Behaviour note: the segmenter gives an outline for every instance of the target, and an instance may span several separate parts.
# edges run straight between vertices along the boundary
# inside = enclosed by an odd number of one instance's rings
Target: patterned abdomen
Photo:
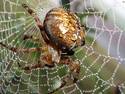
[[[78,19],[76,15],[67,11],[62,8],[55,8],[51,10],[47,13],[44,23],[45,31],[45,32],[47,35],[50,41],[58,47],[64,52],[66,52],[66,51],[78,46],[79,45],[83,44],[85,34],[84,33],[83,29],[82,29]]]

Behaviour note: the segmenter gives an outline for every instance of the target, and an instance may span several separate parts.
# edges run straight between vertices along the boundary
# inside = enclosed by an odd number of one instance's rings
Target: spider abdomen
[[[43,26],[44,25],[45,32],[47,35],[50,41],[55,45],[63,51],[61,52],[66,52],[72,49],[73,48],[83,44],[85,33],[84,35],[84,31],[76,15],[73,13],[67,11],[62,8],[55,8],[51,10],[47,13]]]

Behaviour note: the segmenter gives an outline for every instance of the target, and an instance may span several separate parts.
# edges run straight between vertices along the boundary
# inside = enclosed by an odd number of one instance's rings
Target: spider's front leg
[[[40,29],[41,31],[43,28],[43,27],[42,23],[37,15],[34,11],[35,10],[33,10],[26,4],[22,4],[22,7],[34,18],[37,25]],[[34,37],[31,35],[24,35],[23,39],[25,40],[28,39],[38,40],[38,38]]]
[[[22,53],[27,53],[36,52],[43,51],[47,48],[45,47],[30,48],[24,48],[12,47],[1,42],[0,41],[0,46],[10,50],[17,53],[24,52]]]
[[[70,77],[73,78],[73,82],[75,83],[78,79],[80,70],[80,64],[79,60],[74,60],[69,56],[64,57],[66,56],[62,57],[60,62],[61,64],[65,64],[69,66],[70,72]]]
[[[23,36],[23,40],[28,40],[28,39],[32,40],[36,42],[40,40],[38,37],[34,37],[33,35],[24,34]]]
[[[33,17],[34,17],[35,20],[38,26],[38,27],[43,28],[43,26],[39,18],[35,12],[34,13],[34,9],[33,11],[27,4],[22,4],[22,7]]]
[[[34,19],[41,32],[41,34],[45,42],[48,43],[49,41],[49,40],[46,35],[44,31],[43,25],[37,14],[33,11],[35,10],[33,10],[26,4],[22,4],[22,6]],[[25,39],[29,37],[31,36],[25,36],[24,40]]]

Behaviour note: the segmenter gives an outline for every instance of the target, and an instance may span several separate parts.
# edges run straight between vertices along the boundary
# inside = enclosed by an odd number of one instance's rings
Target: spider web
[[[124,42],[125,38],[125,33],[123,32],[124,28],[118,24],[117,20],[117,16],[113,10],[111,13],[111,10],[121,7],[119,3],[115,3],[112,9],[107,7],[104,11],[102,8],[95,7],[94,0],[70,0],[70,3],[65,4],[70,6],[70,10],[76,12],[82,23],[83,23],[87,26],[86,37],[86,42],[85,46],[78,48],[75,53],[74,57],[80,60],[81,69],[80,72],[79,79],[77,83],[73,83],[69,80],[66,86],[55,93],[58,94],[125,94],[125,75],[124,77],[125,69],[125,52],[124,48],[125,48]],[[69,68],[65,65],[56,65],[52,68],[44,68],[27,71],[22,70],[19,66],[23,66],[36,63],[40,55],[40,52],[26,53],[16,53],[9,50],[3,47],[0,47],[0,94],[46,94],[51,91],[57,88],[61,85],[61,79],[66,76],[69,72]],[[43,46],[42,38],[33,18],[21,7],[21,3],[26,3],[36,11],[42,22],[47,11],[54,7],[58,7],[61,5],[61,1],[55,0],[0,0],[0,41],[12,47],[26,48],[37,47]],[[40,39],[37,41],[27,40],[23,41],[23,36],[24,34],[32,35]],[[100,0],[99,4],[104,3],[104,0]],[[121,20],[118,21],[122,24]]]

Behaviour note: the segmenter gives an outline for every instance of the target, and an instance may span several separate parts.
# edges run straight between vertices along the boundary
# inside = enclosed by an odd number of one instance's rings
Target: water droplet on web
[[[26,30],[26,28],[22,28],[25,30]]]
[[[9,21],[11,18],[11,16],[8,16]]]

